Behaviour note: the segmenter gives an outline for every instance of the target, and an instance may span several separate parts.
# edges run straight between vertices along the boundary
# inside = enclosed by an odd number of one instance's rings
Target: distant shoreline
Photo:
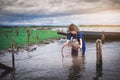
[[[67,27],[69,25],[0,25],[0,27]],[[116,25],[118,24],[115,25],[111,25],[113,24],[109,25],[104,25],[100,24],[96,25],[98,24],[91,25],[93,24],[89,25],[84,25],[80,24],[82,25],[76,25],[79,27],[112,27],[110,28],[115,27],[120,27],[120,24]]]

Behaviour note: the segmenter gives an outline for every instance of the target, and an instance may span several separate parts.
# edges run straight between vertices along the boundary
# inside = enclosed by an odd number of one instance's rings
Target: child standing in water
[[[63,44],[62,49],[65,48],[63,47],[69,44],[72,46],[72,51],[71,52],[72,56],[77,56],[78,54],[78,49],[79,47],[82,51],[82,54],[84,57],[85,53],[86,47],[83,35],[82,36],[82,32],[79,31],[77,26],[75,24],[71,24],[68,26],[68,30],[67,41]],[[62,55],[64,58],[63,54]]]

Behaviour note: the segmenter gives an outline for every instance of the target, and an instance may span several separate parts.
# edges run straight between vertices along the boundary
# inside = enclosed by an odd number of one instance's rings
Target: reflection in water
[[[4,78],[6,76],[12,72],[13,71],[9,71],[5,70],[7,71],[2,72],[0,76],[0,79]]]
[[[0,64],[0,69],[4,69],[6,71],[3,71],[0,75],[0,79],[4,78],[6,76],[12,72],[14,72],[14,68],[12,68],[1,63]]]
[[[11,71],[10,78],[11,80],[15,80],[15,71],[13,71],[12,73]]]
[[[80,78],[82,74],[82,72],[84,68],[84,61],[85,57],[72,56],[72,65],[69,70],[68,80],[76,80]]]
[[[96,76],[92,78],[94,79],[92,80],[102,80],[99,78],[102,78],[102,73],[103,75],[102,70],[102,64],[101,66],[97,66],[96,64]]]

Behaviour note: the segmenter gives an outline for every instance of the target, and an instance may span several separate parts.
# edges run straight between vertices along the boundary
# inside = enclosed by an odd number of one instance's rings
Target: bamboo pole
[[[101,50],[102,43],[101,39],[97,39],[96,44],[96,59],[97,57],[96,64],[97,66],[101,66],[102,64],[102,48]]]

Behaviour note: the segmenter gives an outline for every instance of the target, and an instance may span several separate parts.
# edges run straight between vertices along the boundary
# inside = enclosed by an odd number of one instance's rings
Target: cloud
[[[120,13],[120,0],[0,0],[0,23],[7,21],[7,22],[12,21],[10,22],[19,21],[17,22],[24,20],[32,20],[40,18],[45,18],[58,17],[62,17],[66,16],[75,15],[92,14],[101,12],[106,11],[112,10],[116,12]]]
[[[80,14],[85,13],[99,11],[109,9],[111,9],[113,7],[117,9],[120,9],[120,0],[0,0],[0,9],[2,12],[0,13],[10,13],[23,14],[27,13],[25,14],[31,14],[44,15],[42,14],[46,15],[59,14],[65,14],[63,13],[71,14],[76,13]]]

